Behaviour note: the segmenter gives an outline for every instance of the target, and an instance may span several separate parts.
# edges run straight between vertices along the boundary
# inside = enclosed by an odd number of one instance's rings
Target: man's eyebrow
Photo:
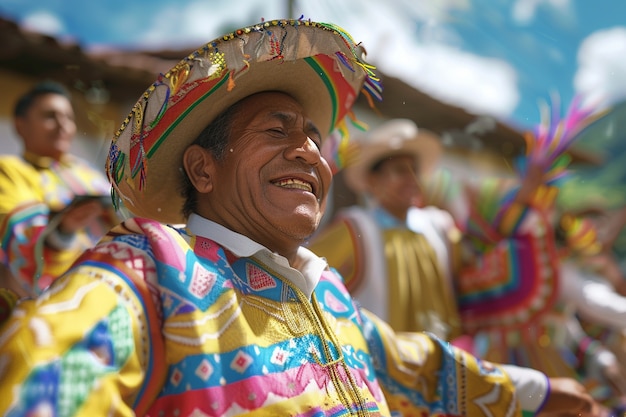
[[[309,120],[307,120],[305,124],[305,130],[306,128],[307,132],[311,132],[321,138],[321,133],[313,121]]]
[[[275,118],[285,122],[293,121],[295,119],[295,115],[291,113],[287,112],[279,111],[275,111],[270,114],[271,118]]]
[[[270,113],[270,116],[278,119],[284,122],[292,122],[297,117],[293,113],[287,112],[278,111]],[[320,132],[316,125],[312,121],[307,119],[305,123],[305,128],[307,131],[311,131],[319,136],[321,136]]]

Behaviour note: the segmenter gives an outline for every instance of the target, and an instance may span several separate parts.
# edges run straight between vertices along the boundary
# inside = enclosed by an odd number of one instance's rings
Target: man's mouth
[[[284,188],[292,189],[296,189],[310,192],[313,193],[313,188],[311,184],[305,181],[293,178],[288,179],[284,179],[273,182],[274,185]]]

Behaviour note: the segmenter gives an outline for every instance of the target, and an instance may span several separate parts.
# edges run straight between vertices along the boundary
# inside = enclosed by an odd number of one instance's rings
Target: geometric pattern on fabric
[[[190,284],[188,289],[191,294],[198,298],[203,298],[212,291],[213,287],[215,284],[217,276],[216,274],[206,269],[199,263],[195,263],[194,266],[193,273]]]
[[[327,416],[355,414],[387,416],[401,409],[408,415],[458,415],[487,416],[474,402],[497,386],[501,388],[487,408],[495,415],[521,416],[510,380],[506,375],[482,370],[474,358],[424,333],[414,334],[411,341],[357,307],[340,278],[328,270],[322,273],[310,298],[280,274],[278,264],[264,265],[251,258],[236,259],[221,248],[214,252],[220,258],[212,261],[197,256],[187,240],[153,221],[149,230],[162,229],[148,235],[144,223],[137,222],[142,231],[135,232],[151,242],[151,254],[112,238],[118,244],[123,262],[115,262],[103,275],[105,280],[117,283],[115,287],[94,285],[90,298],[108,300],[109,320],[99,320],[104,313],[96,302],[82,324],[90,331],[76,335],[80,341],[67,352],[58,352],[61,361],[50,360],[22,377],[22,369],[12,368],[12,388],[0,387],[0,402],[6,410],[13,407],[14,415],[29,415],[42,386],[49,392],[62,389],[75,394],[64,398],[65,408],[77,406],[82,401],[83,407],[108,407],[112,415],[130,415],[134,406],[138,415],[219,416],[247,414],[260,416],[275,415]],[[212,300],[204,309],[192,304],[176,309],[154,307],[142,278],[126,267],[140,258],[144,259],[143,273],[152,259],[159,273],[153,288],[159,293],[157,300],[194,298],[187,291],[193,264],[198,262],[217,275],[209,293],[201,301]],[[88,251],[65,281],[99,274],[98,263],[107,256]],[[277,287],[260,291],[253,290],[246,274],[248,263],[252,263],[272,278]],[[48,292],[49,303],[78,299],[85,286],[79,285],[65,294]],[[17,357],[23,353],[21,332],[17,338],[8,337],[2,352]],[[132,346],[118,343],[112,332],[118,333],[123,341],[125,333],[137,343],[128,359],[123,356]],[[127,301],[114,320],[111,312],[118,300],[111,287]],[[26,328],[15,314],[6,325]],[[21,308],[30,306],[35,315],[41,315],[32,301],[25,301]],[[67,410],[59,411],[54,404],[53,413],[62,417],[71,413]],[[129,389],[144,395],[140,398],[128,398]],[[14,396],[19,387],[29,398]],[[126,315],[132,322],[132,331],[125,325]],[[31,343],[28,350],[37,351],[38,347]],[[50,322],[62,316],[50,314]],[[269,282],[261,275],[261,283]],[[141,360],[142,353],[150,360]]]
[[[249,284],[253,290],[258,291],[274,288],[277,286],[275,279],[266,272],[257,266],[251,263],[246,263],[246,274]]]
[[[63,417],[75,415],[83,403],[104,375],[118,371],[123,366],[134,349],[132,330],[129,316],[123,306],[119,305],[107,317],[96,324],[83,340],[75,345],[57,360],[47,365],[38,367],[34,371],[20,393],[21,403],[25,408],[17,407],[7,416],[27,416],[48,409],[51,415]]]

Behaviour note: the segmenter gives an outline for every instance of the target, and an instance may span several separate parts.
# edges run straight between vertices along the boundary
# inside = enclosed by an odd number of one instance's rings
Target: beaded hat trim
[[[360,44],[356,44],[347,32],[335,25],[299,19],[295,20],[272,20],[243,28],[209,42],[186,57],[165,74],[161,74],[139,99],[113,138],[106,162],[106,172],[113,186],[113,199],[116,204],[122,204],[137,217],[148,217],[166,223],[182,223],[182,197],[179,192],[182,182],[182,155],[184,150],[217,115],[236,102],[252,94],[263,91],[281,91],[291,95],[302,105],[321,131],[329,136],[332,131],[346,133],[345,122],[359,93],[363,93],[372,104],[374,99],[380,100],[382,88],[373,68],[362,59],[364,51]]]

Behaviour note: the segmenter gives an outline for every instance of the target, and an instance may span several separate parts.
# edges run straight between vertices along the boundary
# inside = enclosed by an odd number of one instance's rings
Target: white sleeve
[[[529,412],[536,413],[541,409],[545,402],[549,393],[549,379],[545,374],[539,371],[529,368],[520,367],[512,365],[501,365],[512,381],[516,389],[517,396],[522,410]]]
[[[573,303],[578,312],[585,318],[597,324],[610,327],[616,329],[626,329],[626,298],[615,291],[612,286],[601,279],[585,273],[580,270],[576,265],[569,262],[563,262],[561,269],[562,282],[560,295],[563,301]]]

